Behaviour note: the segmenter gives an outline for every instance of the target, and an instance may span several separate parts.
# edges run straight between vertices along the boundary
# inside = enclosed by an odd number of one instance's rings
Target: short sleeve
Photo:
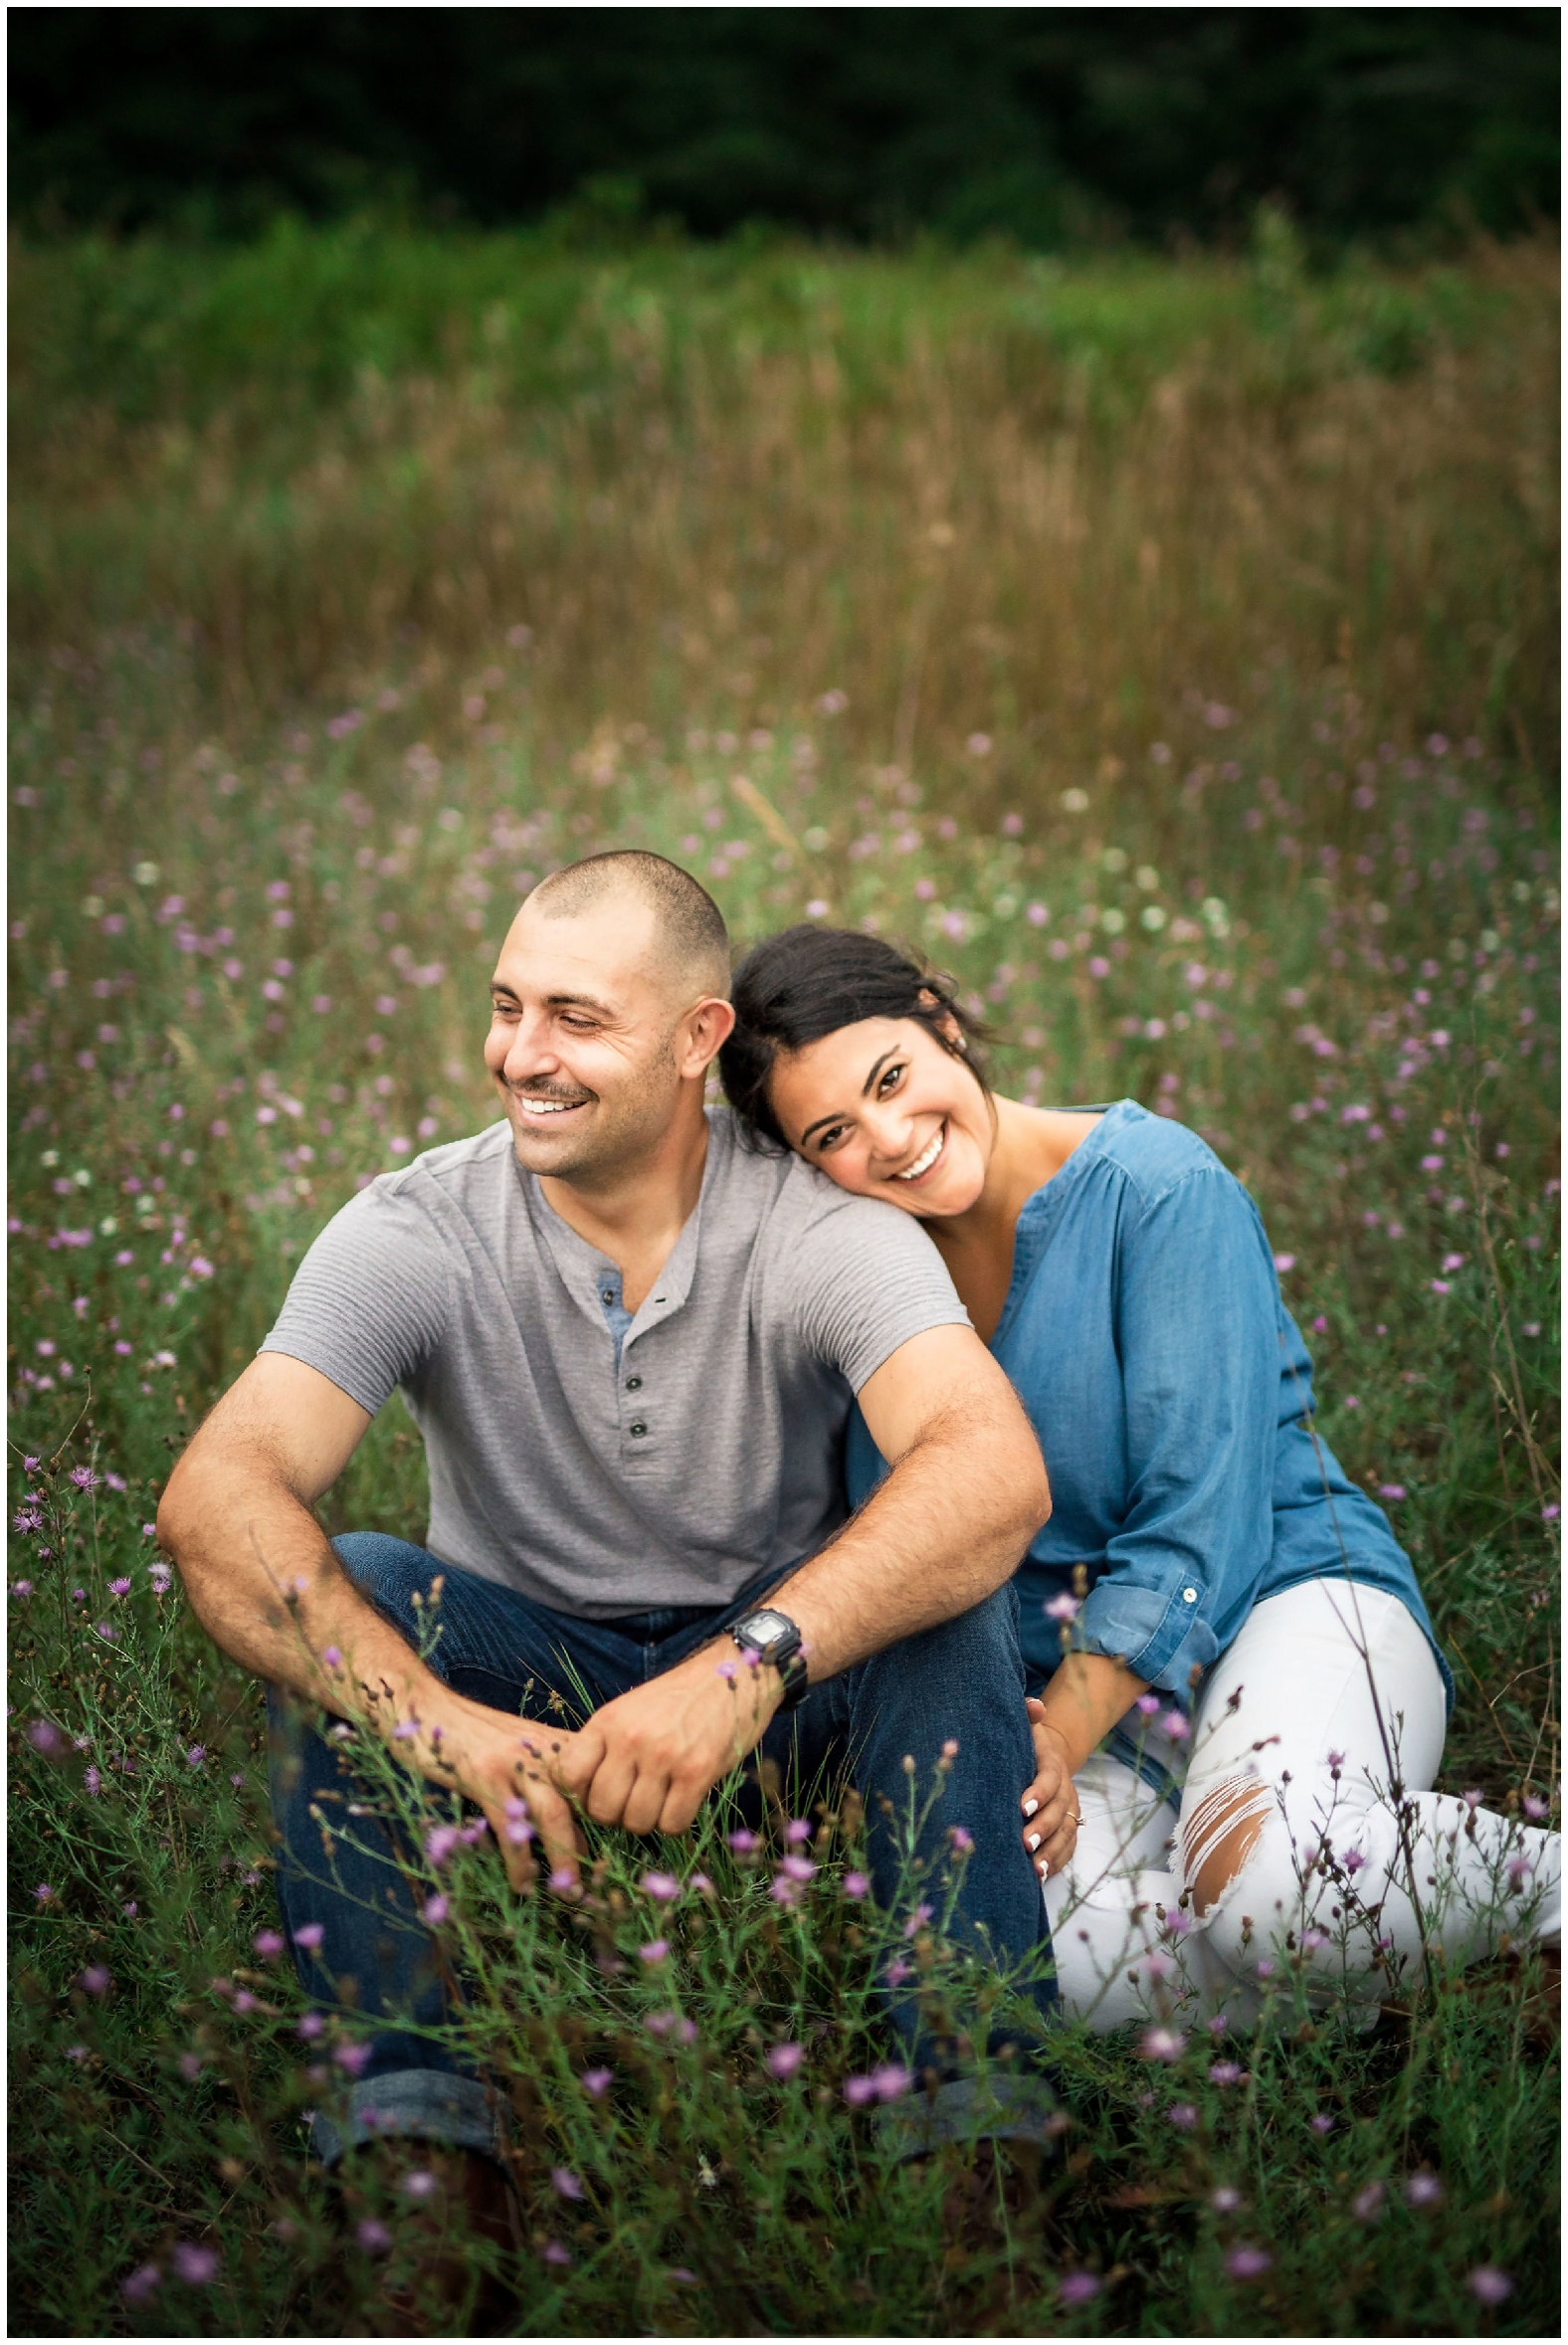
[[[294,1358],[317,1370],[374,1416],[396,1387],[414,1380],[438,1344],[448,1322],[452,1270],[442,1236],[419,1206],[392,1187],[377,1184],[345,1205],[316,1238],[297,1269],[278,1320],[260,1348]]]
[[[909,1215],[871,1200],[845,1197],[802,1233],[798,1253],[785,1267],[796,1325],[808,1349],[842,1373],[857,1394],[895,1351],[914,1336],[941,1325],[970,1326],[969,1318],[935,1246]]]

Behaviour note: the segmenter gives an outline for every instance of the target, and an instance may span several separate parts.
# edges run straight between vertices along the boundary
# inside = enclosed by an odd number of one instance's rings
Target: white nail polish
[[[1049,1861],[1043,1857],[1038,1860],[1038,1869],[1041,1879],[1045,1880],[1049,1874]]]
[[[1037,1811],[1040,1804],[1037,1799],[1029,1798],[1023,1804],[1023,1812],[1026,1818],[1032,1817]]]
[[[1032,1853],[1040,1847],[1041,1836],[1038,1832],[1030,1835],[1026,1836],[1026,1847]]]

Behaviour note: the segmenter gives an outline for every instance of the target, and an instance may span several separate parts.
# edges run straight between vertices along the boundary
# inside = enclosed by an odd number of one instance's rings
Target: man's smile
[[[507,1102],[521,1118],[539,1123],[569,1115],[593,1102],[593,1094],[587,1093],[566,1097],[544,1090],[529,1091],[506,1086]]]

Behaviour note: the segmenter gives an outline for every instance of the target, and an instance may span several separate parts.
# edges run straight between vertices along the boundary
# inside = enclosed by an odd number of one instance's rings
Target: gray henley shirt
[[[314,1367],[373,1415],[399,1387],[427,1445],[431,1499],[427,1544],[438,1557],[574,1617],[605,1619],[662,1606],[723,1606],[765,1568],[780,1568],[821,1548],[846,1517],[842,1449],[852,1398],[904,1341],[934,1326],[969,1323],[939,1255],[915,1222],[894,1208],[849,1196],[797,1158],[743,1148],[729,1110],[712,1110],[700,1199],[641,1308],[627,1319],[618,1267],[572,1231],[516,1161],[505,1122],[431,1152],[374,1182],[334,1216],[303,1258],[265,1349]]]

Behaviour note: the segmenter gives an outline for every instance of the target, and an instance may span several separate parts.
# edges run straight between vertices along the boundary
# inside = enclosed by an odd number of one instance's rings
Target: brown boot
[[[461,2335],[479,2337],[512,2334],[520,2306],[514,2283],[521,2229],[510,2175],[490,2157],[468,2149],[404,2143],[403,2150],[417,2149],[419,2166],[435,2178],[437,2190],[420,2204],[419,2224],[429,2232],[415,2267],[404,2281],[381,2291],[382,2333],[391,2336]],[[474,2244],[485,2243],[491,2252],[477,2258]]]

